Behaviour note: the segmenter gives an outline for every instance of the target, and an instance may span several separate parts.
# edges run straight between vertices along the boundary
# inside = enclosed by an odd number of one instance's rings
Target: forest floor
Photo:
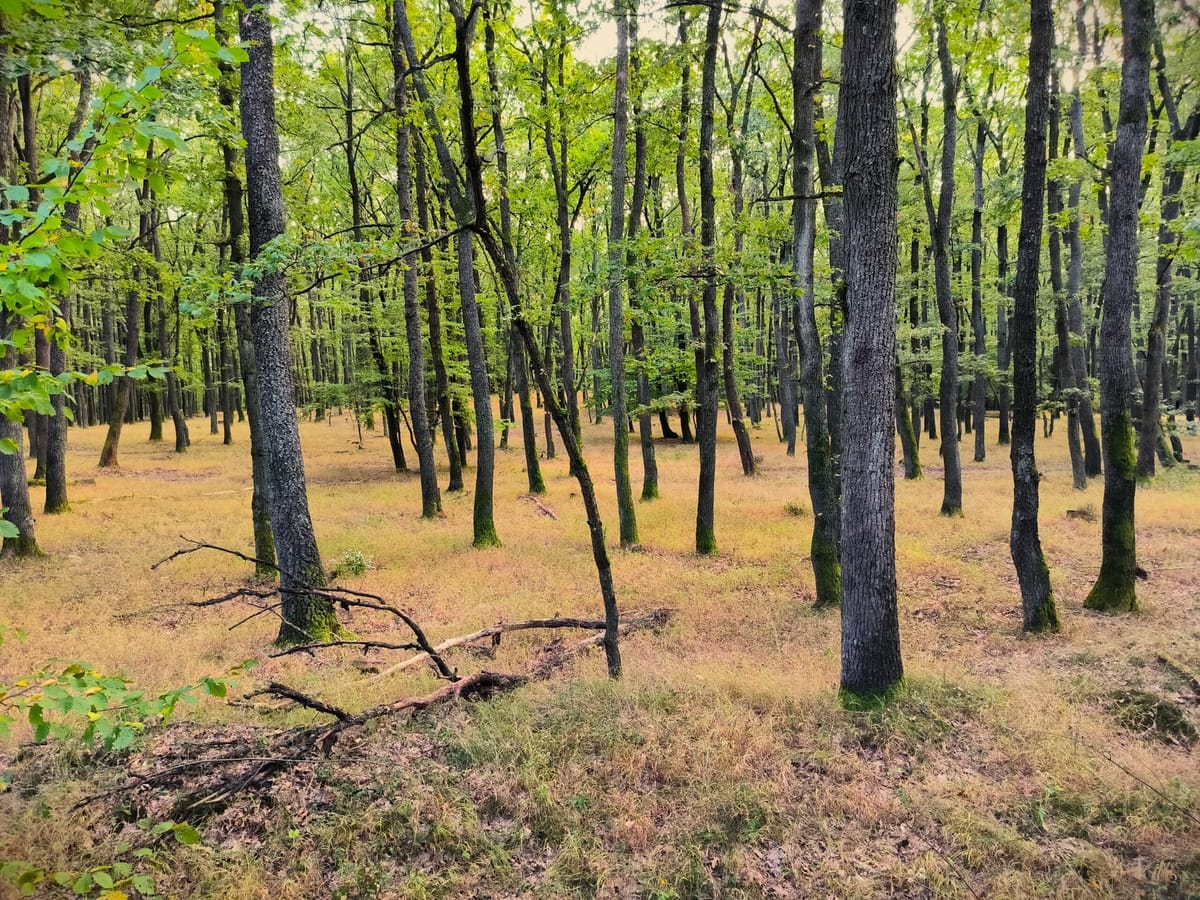
[[[1021,636],[1018,589],[1008,551],[1011,482],[1008,456],[988,420],[988,461],[970,462],[971,437],[963,438],[965,518],[941,518],[937,444],[924,439],[925,480],[897,483],[897,555],[906,688],[884,709],[850,712],[838,706],[838,614],[813,612],[805,457],[787,458],[769,419],[752,435],[762,474],[744,479],[725,422],[719,446],[715,558],[693,554],[696,448],[660,441],[661,500],[637,505],[642,548],[612,553],[618,599],[627,614],[667,605],[676,611],[667,627],[624,639],[625,679],[610,683],[596,651],[552,676],[500,697],[381,720],[345,734],[328,758],[308,760],[207,816],[188,818],[203,838],[194,846],[165,842],[143,860],[128,856],[132,819],[165,815],[165,801],[146,791],[72,805],[121,782],[163,746],[207,736],[256,734],[321,721],[320,714],[241,697],[257,684],[278,680],[352,711],[435,688],[434,676],[420,668],[372,678],[399,655],[345,651],[267,660],[276,624],[262,615],[230,631],[249,607],[187,605],[247,583],[248,566],[222,554],[193,554],[151,570],[188,537],[250,552],[248,434],[240,424],[230,447],[193,419],[193,448],[183,457],[147,440],[146,425],[126,426],[118,471],[97,470],[102,429],[70,432],[71,513],[37,522],[46,559],[0,566],[0,621],[28,635],[0,651],[0,684],[57,660],[82,659],[157,692],[224,671],[251,656],[263,660],[221,700],[189,707],[139,749],[104,755],[61,746],[19,750],[19,732],[0,751],[12,788],[0,797],[0,857],[76,872],[124,858],[151,868],[162,896],[239,898],[400,897],[1200,897],[1200,764],[1186,725],[1200,726],[1198,689],[1159,656],[1200,671],[1200,473],[1179,467],[1138,490],[1139,614],[1106,618],[1081,609],[1099,567],[1101,483],[1072,491],[1064,425],[1039,440],[1042,536],[1064,629],[1046,639]],[[550,516],[526,498],[519,428],[497,460],[496,517],[502,548],[471,549],[471,494],[444,495],[444,518],[421,521],[417,477],[392,471],[385,438],[337,418],[301,426],[316,533],[328,568],[349,552],[366,554],[372,568],[340,583],[384,596],[408,609],[435,642],[504,620],[601,613],[581,503],[563,455],[543,463]],[[492,659],[453,653],[459,670],[522,671],[551,635],[534,631],[506,636]],[[617,532],[608,422],[584,430],[610,538]],[[1122,701],[1142,691],[1185,715],[1174,728]],[[389,619],[355,610],[347,622],[358,635],[400,639]],[[1200,436],[1184,435],[1185,454],[1200,463]],[[1091,506],[1096,521],[1066,515]],[[641,460],[630,452],[637,491]]]

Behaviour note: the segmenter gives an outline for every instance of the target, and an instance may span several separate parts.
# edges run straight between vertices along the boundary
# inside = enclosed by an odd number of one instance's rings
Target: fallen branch
[[[533,504],[538,510],[542,514],[554,520],[558,520],[559,516],[549,507],[532,494],[526,493],[520,495],[519,499],[527,500]]]
[[[327,642],[317,642],[287,647],[270,654],[270,658],[276,658],[302,652],[313,653],[318,650],[340,647],[361,647],[364,653],[371,649],[396,650],[420,650],[420,645],[413,643],[398,644],[373,640],[335,640]],[[421,655],[428,659],[427,653]]]
[[[451,681],[457,680],[459,676],[449,668],[429,641],[420,625],[409,615],[377,595],[340,587],[319,587],[308,584],[302,578],[288,578],[298,585],[292,592],[320,597],[339,604],[345,609],[357,607],[387,612],[399,619],[411,630],[416,640],[416,649],[422,650],[434,664],[440,676]],[[155,569],[174,559],[202,550],[214,550],[263,567],[267,567],[285,574],[277,565],[237,551],[180,536],[190,547],[180,548],[150,568]],[[194,603],[196,607],[206,607],[245,598],[264,600],[283,594],[282,586],[271,589],[240,588],[221,596]],[[314,650],[324,646],[339,646],[346,642],[322,642],[312,641],[307,647]],[[391,649],[409,649],[409,646],[396,646]],[[259,611],[268,611],[272,607],[264,607]]]
[[[352,717],[340,708],[311,697],[295,689],[277,682],[270,682],[267,687],[255,691],[247,695],[247,699],[259,696],[274,696],[290,700],[305,708],[331,715],[343,722],[349,721]]]
[[[500,635],[523,630],[569,628],[602,631],[605,627],[605,621],[560,617],[540,619],[511,623],[498,623],[469,634],[447,639],[436,645],[435,650],[439,653],[492,637],[493,645],[498,644]],[[666,623],[673,611],[668,608],[658,608],[644,615],[627,619],[619,626],[624,630],[660,626]],[[396,663],[366,679],[372,681],[381,679],[400,671],[414,667],[429,659],[428,654],[423,652],[417,655]]]
[[[255,785],[266,783],[273,775],[289,767],[323,756],[329,757],[342,731],[406,711],[416,713],[457,699],[480,700],[503,694],[531,681],[545,680],[569,661],[603,642],[603,633],[599,633],[565,647],[557,642],[544,649],[540,659],[524,673],[477,672],[444,685],[426,695],[398,699],[354,714],[275,681],[247,696],[277,696],[331,717],[333,721],[262,737],[261,732],[241,740],[237,745],[216,756],[181,761],[148,773],[130,773],[125,784],[79,801],[74,808],[78,810],[99,800],[154,785],[161,789],[173,786],[179,792],[171,815],[179,816],[201,809],[213,809],[236,794]],[[660,609],[638,618],[625,621],[619,628],[622,635],[668,622],[672,610]],[[586,620],[556,619],[541,621],[577,623],[574,627],[592,627],[597,624]],[[231,746],[225,737],[209,742],[207,748]],[[512,626],[539,627],[531,623],[511,623],[506,630],[516,630]],[[191,751],[204,753],[204,745]],[[237,770],[219,774],[230,766]]]

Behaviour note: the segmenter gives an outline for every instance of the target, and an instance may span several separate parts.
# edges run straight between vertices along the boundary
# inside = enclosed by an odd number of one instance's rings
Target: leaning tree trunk
[[[437,117],[433,98],[424,75],[424,63],[417,54],[406,8],[398,0],[393,6],[393,23],[396,30],[395,38],[403,46],[417,94],[426,111],[445,190],[448,195],[458,233],[455,241],[457,256],[457,275],[478,441],[473,519],[473,545],[478,548],[500,546],[500,541],[495,528],[493,502],[495,457],[495,444],[487,361],[475,280],[475,245],[474,234],[478,213],[476,206],[482,200],[471,191],[464,192],[460,185],[461,177],[451,157],[449,145]]]
[[[1038,313],[1037,297],[1046,173],[1046,129],[1049,106],[1048,82],[1053,32],[1051,0],[1033,0],[1031,7],[1031,36],[1026,111],[1023,184],[1014,307],[1010,333],[1013,358],[1014,415],[1010,453],[1014,484],[1013,514],[1010,535],[1010,548],[1021,589],[1024,631],[1033,632],[1057,630],[1059,623],[1047,567],[1041,547],[1038,526],[1040,475],[1036,466],[1034,446],[1037,394],[1036,352]]]
[[[805,435],[808,458],[808,483],[813,512],[813,527],[810,551],[816,587],[816,608],[835,608],[841,604],[842,577],[837,536],[838,502],[834,486],[822,349],[815,316],[813,261],[816,225],[816,200],[812,197],[815,131],[814,95],[820,78],[822,53],[820,33],[822,0],[797,0],[795,7],[795,33],[793,69],[794,116],[796,125],[793,151],[793,219],[794,325],[800,353],[801,373],[800,383],[805,417]]]
[[[1137,292],[1138,246],[1138,214],[1142,157],[1147,127],[1150,40],[1154,30],[1154,0],[1122,0],[1123,58],[1120,100],[1115,144],[1110,163],[1109,232],[1102,302],[1099,360],[1101,395],[1101,436],[1105,479],[1102,522],[1102,561],[1099,576],[1085,602],[1085,608],[1106,611],[1131,611],[1137,608],[1134,575],[1137,571],[1134,508],[1136,485],[1131,397],[1135,382],[1132,364],[1131,319]]]
[[[292,364],[288,333],[290,302],[284,275],[269,268],[254,281],[251,316],[271,519],[280,564],[282,607],[278,644],[290,644],[329,640],[339,628],[331,602],[308,591],[326,583],[310,515],[291,377]],[[248,61],[242,64],[240,105],[247,177],[250,260],[257,260],[269,243],[284,233],[285,223],[274,99],[274,74],[270,20],[263,10],[253,9],[240,15],[240,37],[248,46]]]
[[[897,607],[894,506],[894,439],[895,285],[897,262],[897,163],[895,40],[895,0],[845,0],[842,74],[838,116],[843,122],[845,139],[844,198],[847,302],[849,313],[843,349],[843,480],[841,557],[843,576],[841,647],[841,689],[848,696],[878,695],[894,687],[903,677]]]

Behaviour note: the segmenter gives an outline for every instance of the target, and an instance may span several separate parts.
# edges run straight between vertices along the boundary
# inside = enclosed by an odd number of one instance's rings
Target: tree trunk
[[[65,394],[61,393],[50,398],[55,411],[48,424],[46,456],[46,488],[44,513],[55,514],[66,512],[69,508],[66,467],[67,433],[67,419],[65,413]],[[67,144],[74,141],[81,131],[91,104],[92,82],[89,72],[81,72],[76,77],[80,88],[73,116],[66,133]],[[50,343],[50,375],[61,376],[66,370],[66,349],[57,339]],[[77,226],[79,219],[79,203],[70,202],[65,205],[63,220],[68,227]],[[61,315],[68,324],[72,323],[71,294],[69,287],[63,294],[61,302]],[[89,155],[95,142],[89,141],[81,151],[71,151],[69,159],[80,165],[85,155]]]
[[[1057,631],[1059,623],[1047,567],[1041,547],[1038,525],[1040,475],[1036,466],[1034,444],[1037,399],[1036,378],[1037,299],[1046,172],[1046,125],[1050,106],[1048,82],[1053,34],[1051,0],[1033,0],[1031,7],[1031,35],[1026,110],[1023,183],[1014,308],[1011,338],[1013,354],[1014,416],[1010,454],[1014,485],[1010,548],[1021,590],[1024,630],[1028,632]]]
[[[464,489],[461,458],[457,450],[457,442],[442,338],[441,313],[433,262],[433,249],[425,245],[420,253],[425,291],[425,308],[428,321],[431,357],[434,370],[438,415],[448,456],[449,472],[448,492],[458,492]],[[428,181],[423,140],[416,134],[414,139],[416,168],[416,196],[419,234],[424,237],[430,233],[430,217],[428,205]]]
[[[1105,478],[1102,523],[1102,561],[1099,577],[1085,601],[1085,608],[1106,611],[1133,611],[1137,606],[1134,577],[1137,568],[1134,511],[1136,484],[1133,431],[1130,404],[1135,381],[1132,365],[1131,318],[1137,287],[1138,224],[1141,166],[1147,126],[1150,40],[1154,30],[1154,8],[1152,0],[1122,0],[1123,42],[1121,90],[1116,139],[1110,163],[1109,230],[1102,301],[1103,315],[1100,332],[1101,437]]]
[[[422,331],[419,274],[416,265],[409,265],[404,269],[403,280],[404,313],[408,354],[408,392],[410,416],[418,459],[423,518],[434,518],[442,510],[433,445],[433,436],[427,409],[424,346]],[[403,233],[407,238],[418,235],[417,217],[414,207],[410,145],[413,129],[408,119],[408,92],[406,66],[401,43],[394,34],[391,48],[395,89],[397,150],[396,155],[397,187]]]
[[[612,395],[611,399],[614,439],[614,463],[621,548],[638,544],[637,524],[628,464],[628,438],[625,363],[624,294],[625,283],[624,202],[627,171],[627,142],[629,55],[629,14],[625,0],[615,0],[614,9],[617,32],[617,46],[608,251],[609,327],[609,364]]]
[[[943,141],[938,205],[935,215],[928,170],[925,179],[926,202],[933,238],[935,277],[935,290],[942,329],[942,346],[939,397],[942,459],[944,470],[944,487],[941,515],[962,516],[961,467],[957,435],[957,406],[959,391],[959,328],[957,307],[952,294],[949,254],[955,183],[954,173],[957,138],[957,78],[951,62],[944,12],[937,21],[938,55],[943,83]]]
[[[325,578],[310,516],[291,376],[292,367],[288,333],[290,300],[283,274],[267,270],[254,283],[251,315],[268,488],[268,501],[281,572],[282,620],[277,643],[288,644],[329,640],[339,628],[330,601],[312,594],[306,588],[324,586]],[[240,37],[248,47],[249,60],[242,64],[240,108],[246,160],[250,259],[256,261],[268,243],[284,233],[285,223],[275,111],[273,53],[270,20],[263,11],[253,10],[240,15]]]
[[[815,315],[813,260],[816,226],[816,199],[812,199],[814,180],[815,114],[813,96],[820,80],[822,52],[820,32],[822,0],[796,0],[793,71],[795,138],[793,142],[792,186],[794,195],[793,216],[794,327],[800,352],[801,375],[800,384],[804,408],[806,445],[808,456],[808,484],[813,512],[813,528],[810,551],[816,587],[816,608],[834,608],[841,604],[842,577],[837,536],[838,501],[834,488],[822,350]]]
[[[703,280],[703,299],[704,327],[701,363],[698,367],[700,420],[697,428],[700,458],[696,523],[696,552],[703,555],[714,554],[717,548],[714,529],[716,457],[716,432],[718,423],[720,331],[721,323],[717,305],[715,190],[713,159],[714,110],[716,93],[716,62],[722,7],[714,4],[708,8],[702,74],[699,155],[701,207],[700,245]]]
[[[900,682],[903,676],[897,608],[894,508],[894,444],[895,282],[897,263],[897,165],[895,39],[895,0],[844,0],[844,35],[838,117],[843,123],[845,139],[845,183],[844,194],[847,304],[849,312],[843,354],[843,478],[841,559],[843,576],[841,644],[841,689],[849,698],[884,694]]]
[[[1054,297],[1056,345],[1056,372],[1059,394],[1067,412],[1067,435],[1074,490],[1086,489],[1086,471],[1080,436],[1078,390],[1071,352],[1068,300],[1063,284],[1060,221],[1063,210],[1061,187],[1057,179],[1052,179],[1046,186],[1046,205],[1050,232],[1049,249],[1051,281]],[[1049,110],[1049,160],[1058,159],[1060,109],[1057,71],[1052,71]]]

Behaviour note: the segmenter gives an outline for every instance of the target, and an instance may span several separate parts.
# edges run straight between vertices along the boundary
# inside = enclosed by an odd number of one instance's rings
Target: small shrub
[[[807,511],[801,504],[794,502],[789,502],[784,505],[784,509],[787,514],[791,516],[801,518],[807,516]]]
[[[334,579],[346,576],[361,576],[374,567],[372,558],[367,554],[359,550],[348,550],[338,558],[332,570],[331,575]]]

